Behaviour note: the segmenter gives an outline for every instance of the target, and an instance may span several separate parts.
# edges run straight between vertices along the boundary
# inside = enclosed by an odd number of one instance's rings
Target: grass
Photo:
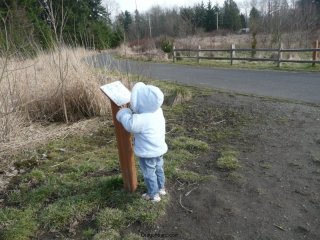
[[[221,155],[218,159],[217,162],[217,166],[220,170],[227,171],[232,171],[238,169],[240,166],[240,164],[237,158],[238,153],[231,149],[227,148],[222,151],[221,150]]]
[[[101,92],[99,88],[102,85],[112,81],[112,79],[101,73],[88,65],[84,60],[90,58],[94,53],[84,49],[78,48],[62,48],[60,55],[58,50],[48,53],[39,51],[34,58],[9,59],[3,69],[5,73],[1,75],[0,102],[0,122],[0,144],[4,143],[15,138],[22,138],[21,141],[30,141],[25,127],[34,122],[76,122],[83,119],[87,119],[96,116],[101,116],[110,112],[110,105],[106,98]],[[33,128],[28,128],[29,131],[34,130],[32,136],[39,133]],[[123,79],[122,82],[127,85],[127,81]],[[0,59],[0,63],[4,59]]]
[[[9,208],[0,209],[0,222],[1,230],[5,229],[5,231],[0,231],[0,239],[18,239],[20,240],[29,239],[34,236],[34,234],[38,229],[38,225],[35,219],[35,214],[36,210],[30,206],[30,208],[23,209]]]
[[[193,66],[207,66],[212,67],[229,68],[233,68],[260,70],[284,71],[311,72],[319,72],[320,70],[320,64],[316,64],[315,66],[310,65],[312,64],[294,63],[282,63],[281,67],[278,67],[276,63],[270,62],[265,62],[233,61],[233,65],[230,64],[230,61],[220,60],[201,60],[199,64],[194,60],[182,59],[184,60],[177,61],[176,64],[186,65]]]
[[[196,59],[191,59],[180,57],[178,59],[175,63],[176,64],[194,66],[202,66],[224,68],[244,69],[261,70],[283,71],[306,72],[320,72],[320,64],[317,64],[313,67],[311,63],[281,63],[281,67],[278,67],[276,61],[268,61],[270,62],[262,61],[244,61],[234,60],[232,66],[230,60],[219,60],[201,59],[199,64]],[[118,54],[114,58],[121,59],[130,59],[136,61],[146,62],[150,62],[150,61],[169,64],[173,64],[173,59],[166,60],[159,58],[147,59],[143,56],[137,56],[136,54],[132,55],[128,55],[125,57]],[[250,58],[252,56],[249,54],[245,54],[237,53],[237,57],[246,57]],[[305,58],[303,59],[307,59],[311,56],[305,55],[307,56],[301,56]],[[223,54],[219,57],[229,57],[229,55],[223,55]],[[196,58],[196,55],[192,56]]]
[[[0,210],[1,222],[0,233],[8,239],[28,239],[37,235],[39,231],[48,233],[53,232],[71,235],[76,234],[95,236],[96,240],[106,232],[113,232],[120,236],[120,230],[129,224],[138,222],[151,224],[165,213],[166,199],[158,205],[142,201],[140,195],[143,190],[142,185],[136,194],[130,194],[123,191],[121,178],[118,167],[117,149],[114,142],[108,145],[110,138],[114,139],[111,125],[107,129],[103,127],[89,136],[74,136],[54,141],[36,150],[15,156],[22,159],[28,158],[32,155],[31,159],[41,159],[45,152],[47,157],[35,165],[17,164],[22,169],[26,169],[26,173],[18,177],[8,190],[8,196],[6,200],[6,207]],[[89,223],[93,227],[82,232],[81,226],[85,223]],[[18,161],[19,163],[29,160]]]
[[[14,178],[6,191],[5,207],[0,210],[0,236],[7,240],[16,239],[45,238],[54,232],[62,236],[77,237],[87,239],[142,239],[139,235],[123,231],[128,226],[134,224],[142,224],[153,225],[160,217],[165,215],[167,206],[170,201],[170,196],[165,197],[159,204],[144,201],[140,196],[145,190],[140,170],[138,173],[139,186],[137,192],[132,194],[124,191],[119,166],[113,124],[109,121],[100,121],[98,126],[89,134],[79,134],[56,139],[35,149],[25,150],[14,156],[16,169],[26,172]],[[238,134],[238,125],[244,124],[245,120],[241,115],[223,107],[214,109],[205,107],[201,108],[197,105],[203,97],[210,95],[210,91],[201,92],[196,88],[156,81],[153,84],[161,87],[165,93],[166,99],[174,94],[174,98],[187,97],[184,101],[179,102],[174,100],[163,107],[168,127],[167,141],[169,146],[169,151],[165,156],[165,172],[169,183],[177,180],[181,182],[192,183],[214,179],[213,175],[201,174],[188,167],[188,162],[197,161],[214,146],[222,149],[218,142]],[[223,169],[234,169],[240,165],[235,160],[236,152],[223,149],[222,155],[224,159]],[[212,124],[225,118],[226,124],[218,125]],[[197,122],[201,117],[207,123],[200,126]],[[193,101],[186,100],[193,97]],[[181,121],[187,117],[188,121]]]
[[[190,152],[206,151],[210,148],[209,147],[207,143],[200,140],[195,140],[195,139],[183,136],[181,136],[170,140],[170,143],[172,147],[172,149],[184,149]]]

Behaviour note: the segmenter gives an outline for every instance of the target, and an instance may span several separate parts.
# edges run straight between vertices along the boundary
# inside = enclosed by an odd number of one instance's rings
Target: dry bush
[[[123,44],[116,50],[118,55],[121,57],[134,59],[146,61],[152,61],[150,60],[159,61],[171,61],[168,56],[168,54],[164,53],[162,50],[158,49],[155,48],[155,45],[152,46],[154,47],[147,50],[143,48],[144,50],[145,51],[140,51],[140,49],[138,53],[135,48],[132,48],[124,44]]]
[[[21,59],[13,58],[6,62],[0,82],[0,142],[9,141],[23,134],[23,127],[28,126],[34,122],[63,122],[65,118],[63,108],[64,102],[67,110],[69,121],[77,121],[81,119],[105,114],[110,110],[109,102],[99,89],[100,86],[111,80],[102,75],[85,63],[83,59],[91,53],[82,49],[71,49],[63,48],[59,55],[57,52],[43,53],[39,53],[37,57],[33,59]],[[66,101],[62,102],[62,92]],[[63,83],[61,80],[61,72],[63,72]],[[5,59],[1,58],[2,63],[5,63]]]
[[[225,35],[199,36],[190,36],[186,38],[182,38],[178,39],[175,40],[175,44],[176,48],[182,48],[197,49],[199,45],[200,45],[202,49],[215,49],[230,48],[231,44],[236,44],[236,46],[243,47],[249,47],[250,43],[249,38],[250,40],[250,35],[248,34],[229,34],[224,36]]]
[[[136,52],[144,52],[155,49],[156,48],[155,41],[152,39],[148,38],[145,38],[141,39],[129,42],[128,45],[128,46]]]

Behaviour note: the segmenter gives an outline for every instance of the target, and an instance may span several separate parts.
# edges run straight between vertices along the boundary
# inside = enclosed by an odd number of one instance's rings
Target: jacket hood
[[[132,89],[131,98],[131,109],[136,113],[149,113],[154,112],[158,109],[160,108],[163,103],[164,99],[164,95],[161,90],[157,87],[150,85],[146,85],[141,82],[137,82]]]

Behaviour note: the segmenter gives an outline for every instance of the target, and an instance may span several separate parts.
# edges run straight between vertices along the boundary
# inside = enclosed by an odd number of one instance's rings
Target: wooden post
[[[120,166],[122,174],[124,185],[124,189],[129,192],[134,192],[138,186],[137,179],[135,163],[132,145],[131,140],[131,134],[125,130],[121,123],[116,119],[116,115],[120,108],[111,99],[111,105],[113,120],[115,128],[119,156]]]
[[[317,51],[313,51],[313,56],[312,57],[313,61],[317,61],[318,52]],[[316,49],[320,48],[319,47],[319,42],[317,39],[314,43],[313,47]],[[312,63],[313,68],[315,65],[315,63]]]
[[[199,65],[200,61],[200,55],[201,47],[199,44],[198,48],[197,57],[197,62]]]
[[[173,46],[173,61],[175,64],[176,60],[176,55],[175,46]]]
[[[283,48],[283,43],[280,43],[279,49],[278,52],[278,58],[277,65],[280,69],[281,65],[282,55],[282,51],[281,51]]]
[[[235,57],[235,53],[234,48],[235,50],[235,44],[232,44],[231,47],[231,51],[230,55],[231,65],[233,65],[233,58]]]

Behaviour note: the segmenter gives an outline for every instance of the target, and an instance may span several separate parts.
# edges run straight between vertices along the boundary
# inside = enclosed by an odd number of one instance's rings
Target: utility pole
[[[152,34],[151,23],[150,14],[149,17],[149,30],[150,38],[152,38]]]
[[[220,28],[218,27],[219,23],[218,12],[216,12],[216,30],[217,30]]]

